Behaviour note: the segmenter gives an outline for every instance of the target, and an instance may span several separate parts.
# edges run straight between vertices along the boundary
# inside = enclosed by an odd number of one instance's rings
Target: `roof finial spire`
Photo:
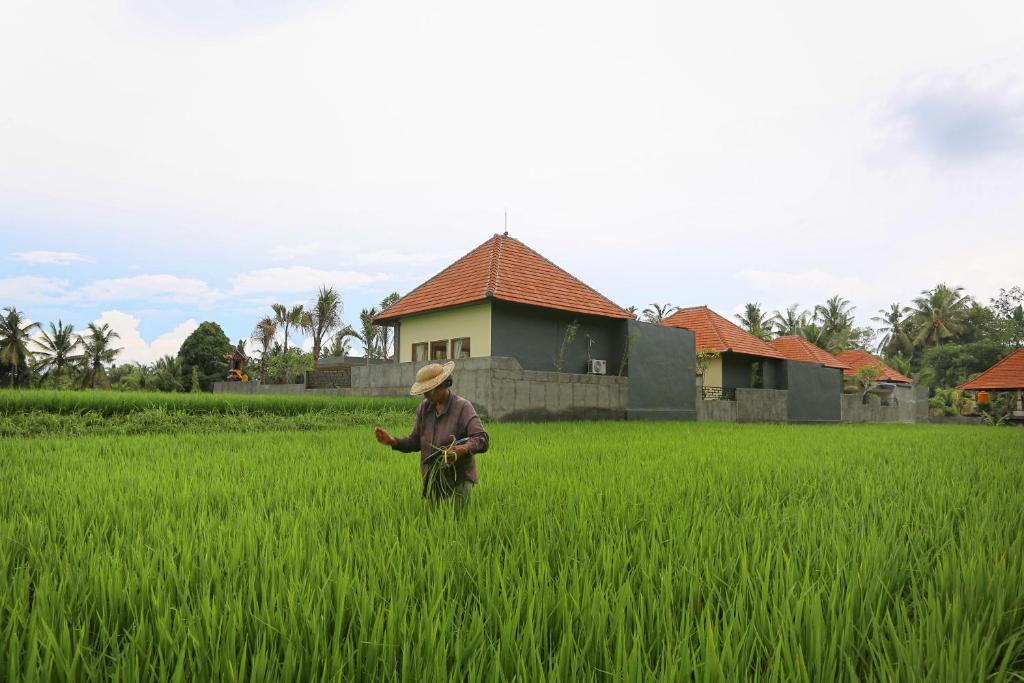
[[[504,236],[507,237],[508,235],[508,211],[506,207],[504,214]]]

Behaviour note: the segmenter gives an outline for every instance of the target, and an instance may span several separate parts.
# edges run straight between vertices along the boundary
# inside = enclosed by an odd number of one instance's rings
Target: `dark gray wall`
[[[774,389],[781,389],[784,382],[783,362],[778,360],[729,352],[723,352],[722,357],[723,386],[727,388],[751,388],[751,375],[753,363],[759,362],[762,368],[763,386],[759,388]]]
[[[785,387],[787,391],[787,412],[789,422],[839,422],[842,418],[842,377],[841,370],[825,367],[817,364],[794,361],[783,361]]]
[[[695,340],[693,331],[633,321],[627,321],[627,330],[630,351],[627,366],[629,381],[629,398],[627,404],[627,419],[662,419],[697,420],[696,405]]]
[[[607,360],[607,374],[618,374],[624,352],[626,321],[582,315],[529,306],[493,301],[491,355],[516,358],[525,370],[553,371],[568,325],[575,320],[580,324],[574,338],[566,350],[563,372],[585,373],[587,357],[587,334],[594,339],[590,357]]]

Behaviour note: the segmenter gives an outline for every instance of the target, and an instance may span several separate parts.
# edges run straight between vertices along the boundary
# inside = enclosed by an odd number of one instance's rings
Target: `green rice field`
[[[376,445],[369,428],[377,421],[396,434],[408,433],[414,401],[279,398],[259,404],[216,396],[155,398],[103,393],[0,392],[0,681],[118,680],[243,681],[313,680],[604,681],[1024,681],[1024,428],[930,425],[746,425],[703,423],[569,423],[488,425],[492,449],[477,458],[482,482],[463,514],[421,500],[417,459]]]

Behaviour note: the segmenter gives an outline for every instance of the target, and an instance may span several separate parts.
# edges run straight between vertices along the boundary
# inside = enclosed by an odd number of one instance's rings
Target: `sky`
[[[309,303],[322,283],[341,292],[346,323],[393,291],[404,294],[506,226],[514,236],[621,305],[708,305],[728,316],[754,301],[770,312],[796,302],[807,309],[836,293],[852,301],[860,325],[894,301],[904,303],[940,282],[962,286],[981,301],[1024,281],[1024,8],[1021,2],[706,3],[688,2],[371,2],[363,0],[92,0],[88,3],[6,0],[0,7],[0,306],[15,306],[33,321],[107,322],[121,335],[122,361],[150,362],[175,350],[200,321],[217,321],[233,341],[247,336],[272,303]]]

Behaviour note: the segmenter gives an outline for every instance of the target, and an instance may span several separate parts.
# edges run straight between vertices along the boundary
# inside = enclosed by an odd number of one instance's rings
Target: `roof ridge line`
[[[499,235],[495,232],[495,238],[497,241],[497,256],[494,262],[493,273],[493,285],[491,289],[492,296],[497,294],[500,278],[500,270],[503,251],[504,240],[507,239],[507,235]],[[492,249],[492,257],[493,259],[494,253]]]

